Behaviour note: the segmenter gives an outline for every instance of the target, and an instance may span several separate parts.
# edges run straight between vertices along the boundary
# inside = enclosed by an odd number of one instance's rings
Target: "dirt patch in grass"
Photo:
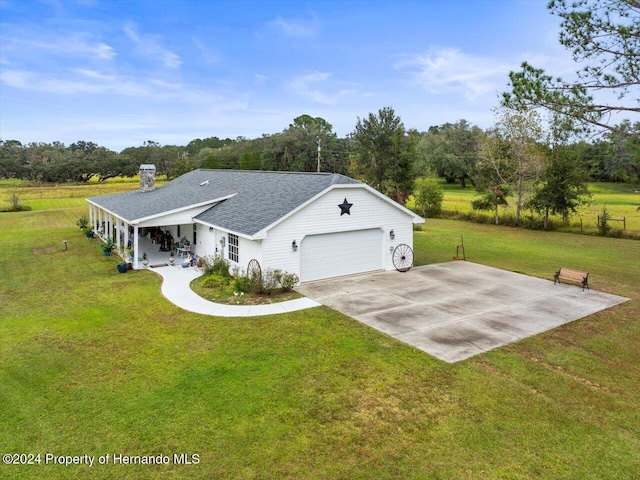
[[[57,248],[53,246],[49,246],[51,247],[45,247],[32,249],[33,256],[34,255],[41,255],[55,253],[57,250]]]

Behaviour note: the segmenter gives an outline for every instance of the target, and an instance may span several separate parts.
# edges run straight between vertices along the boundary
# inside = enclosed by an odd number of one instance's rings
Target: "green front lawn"
[[[60,207],[52,197],[50,206],[28,212],[0,214],[0,453],[38,453],[62,455],[200,455],[197,465],[109,465],[80,466],[0,464],[1,478],[187,478],[360,479],[383,478],[501,479],[510,478],[631,479],[640,471],[640,267],[640,241],[530,231],[442,220],[428,220],[424,231],[414,234],[417,264],[451,261],[462,234],[470,261],[547,278],[561,265],[591,271],[593,288],[631,297],[629,302],[525,340],[451,366],[325,307],[272,316],[247,318],[207,317],[179,310],[160,295],[160,277],[148,271],[116,273],[117,258],[101,256],[95,240],[85,239],[74,223],[86,209],[83,201]]]

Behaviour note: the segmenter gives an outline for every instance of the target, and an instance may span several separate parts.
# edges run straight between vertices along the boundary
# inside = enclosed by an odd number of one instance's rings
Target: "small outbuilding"
[[[405,244],[413,248],[413,224],[423,223],[424,219],[367,185],[341,174],[197,169],[185,174],[159,187],[155,186],[153,165],[142,165],[141,186],[139,190],[88,198],[90,222],[96,234],[112,241],[119,247],[130,247],[133,251],[134,268],[139,268],[142,248],[167,251],[178,245],[181,252],[200,257],[218,254],[227,259],[233,267],[246,271],[251,260],[256,260],[263,268],[278,269],[297,274],[303,282],[378,270],[394,269],[392,254],[396,245]]]

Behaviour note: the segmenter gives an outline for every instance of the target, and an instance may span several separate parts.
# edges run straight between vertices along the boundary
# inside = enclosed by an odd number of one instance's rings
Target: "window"
[[[238,263],[239,259],[239,239],[237,235],[229,233],[228,236],[228,256],[229,260]]]

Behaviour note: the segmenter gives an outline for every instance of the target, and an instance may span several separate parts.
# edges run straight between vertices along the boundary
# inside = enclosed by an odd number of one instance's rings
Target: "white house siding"
[[[355,230],[382,229],[383,257],[382,265],[385,270],[394,269],[390,249],[403,242],[413,248],[413,240],[412,217],[363,188],[351,187],[333,189],[268,231],[267,237],[263,242],[263,268],[278,268],[300,275],[300,248],[294,252],[291,246],[294,239],[300,247],[305,236]],[[350,210],[350,215],[340,215],[341,209],[337,206],[343,203],[345,197],[353,205]],[[395,239],[391,240],[389,236],[390,229],[394,231]]]
[[[209,227],[201,224],[197,224],[197,242],[195,254],[199,256],[205,256],[219,254],[223,254],[225,259],[228,259],[228,232],[223,230],[213,229],[209,232]],[[238,262],[230,262],[232,267],[237,267],[241,270],[246,270],[249,261],[255,259],[262,263],[261,240],[252,241],[239,236]],[[221,246],[220,239],[225,237],[225,245],[223,250]]]
[[[262,241],[258,240],[252,241],[242,237],[239,237],[239,259],[237,265],[240,269],[246,272],[249,261],[255,258],[262,266]],[[227,249],[225,247],[225,258],[228,258]],[[232,266],[235,263],[231,262]]]
[[[202,257],[216,254],[216,247],[219,247],[218,241],[219,237],[219,232],[215,230],[209,231],[209,227],[201,224],[196,224],[197,245],[196,243],[194,254]]]

